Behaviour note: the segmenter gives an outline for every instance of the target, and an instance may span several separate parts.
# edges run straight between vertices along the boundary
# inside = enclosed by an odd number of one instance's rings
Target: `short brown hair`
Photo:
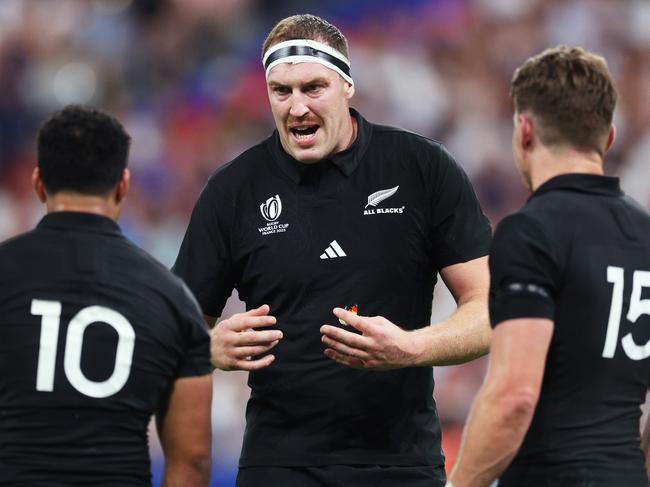
[[[272,46],[281,42],[298,39],[307,39],[321,42],[339,51],[347,58],[349,58],[347,41],[345,37],[337,27],[325,20],[317,16],[310,14],[304,14],[287,17],[283,19],[276,24],[268,35],[263,44],[262,55]]]
[[[603,156],[617,98],[616,89],[604,58],[578,47],[561,45],[547,50],[530,58],[514,72],[510,91],[516,113],[531,111],[537,120],[539,128],[538,134],[542,143],[548,146],[565,144],[584,150],[595,150]]]

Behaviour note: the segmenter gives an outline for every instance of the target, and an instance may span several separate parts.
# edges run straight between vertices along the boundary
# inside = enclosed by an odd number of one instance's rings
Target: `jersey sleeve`
[[[541,225],[531,217],[519,213],[505,218],[498,226],[494,236],[489,262],[491,277],[489,304],[490,320],[493,327],[506,320],[521,318],[546,318],[554,320],[557,266],[549,240]]]
[[[212,177],[201,194],[194,208],[175,263],[171,271],[182,278],[196,297],[204,314],[215,317],[219,317],[228,298],[234,287],[234,283],[230,245],[231,219],[229,215],[232,202],[227,203],[227,195],[220,191]]]
[[[481,208],[474,190],[466,174],[445,148],[440,146],[439,163],[435,172],[435,180],[432,186],[433,192],[432,225],[433,233],[432,237],[435,247],[437,269],[441,269],[450,265],[468,261],[488,254],[491,240],[491,229],[489,221]]]
[[[185,348],[178,367],[177,378],[189,377],[205,375],[212,372],[212,368],[210,360],[210,341],[206,323],[203,318],[198,304],[188,287],[183,284],[183,308],[180,315],[184,321]]]

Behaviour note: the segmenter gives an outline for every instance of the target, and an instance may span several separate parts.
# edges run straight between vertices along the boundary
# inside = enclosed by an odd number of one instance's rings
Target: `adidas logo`
[[[326,249],[324,253],[320,255],[320,259],[325,259],[343,257],[348,256],[339,245],[336,240],[333,240]]]

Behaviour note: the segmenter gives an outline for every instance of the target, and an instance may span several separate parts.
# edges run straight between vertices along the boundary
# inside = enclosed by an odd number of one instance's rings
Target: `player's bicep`
[[[502,393],[529,397],[537,401],[545,368],[547,355],[553,333],[554,326],[553,321],[543,318],[520,318],[500,322],[493,332],[487,382],[503,388]]]
[[[458,304],[460,304],[474,297],[483,296],[488,292],[489,284],[488,257],[480,257],[466,262],[451,265],[441,269],[440,274],[447,287]]]

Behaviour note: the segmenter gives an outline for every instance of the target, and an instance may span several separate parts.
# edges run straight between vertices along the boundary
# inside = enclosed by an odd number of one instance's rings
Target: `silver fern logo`
[[[369,195],[367,203],[364,209],[364,215],[388,214],[404,213],[404,206],[393,208],[376,208],[380,203],[394,195],[399,190],[399,185],[392,188],[377,191]]]
[[[382,190],[375,192],[368,196],[368,201],[365,207],[371,206],[375,207],[381,202],[395,194],[399,188],[399,185],[389,189]]]
[[[282,209],[282,205],[280,197],[276,194],[275,196],[268,198],[265,202],[260,205],[260,209],[261,213],[265,220],[272,222],[278,219],[281,213]]]

